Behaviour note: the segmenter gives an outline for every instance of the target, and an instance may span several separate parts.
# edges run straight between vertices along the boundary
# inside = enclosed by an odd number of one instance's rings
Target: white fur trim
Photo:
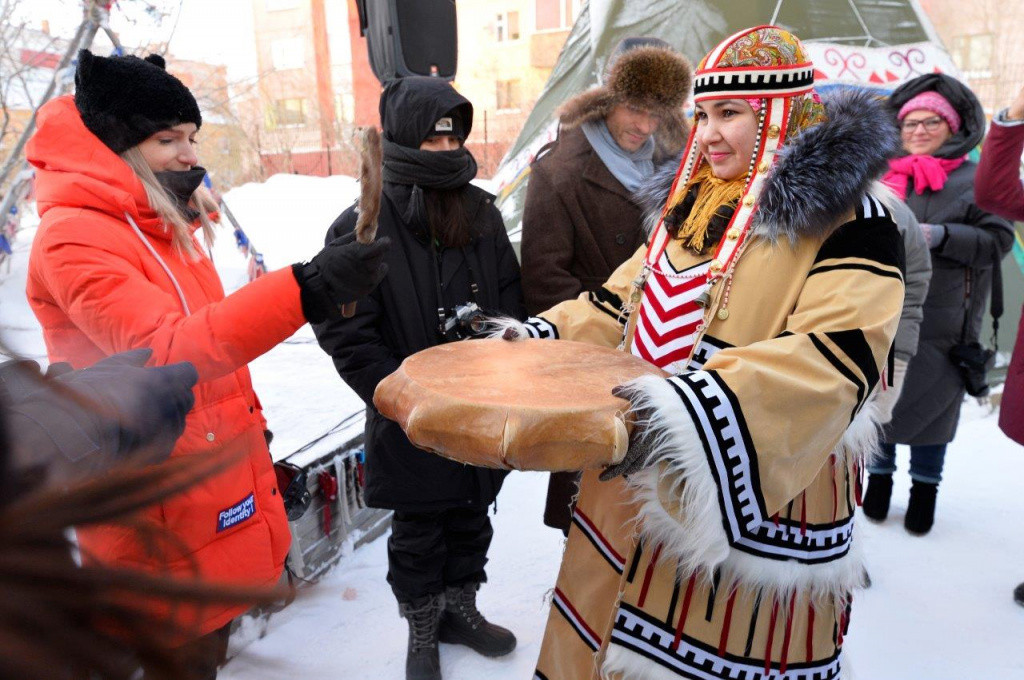
[[[718,499],[718,488],[709,468],[707,457],[696,428],[672,386],[662,378],[646,376],[627,383],[635,411],[649,409],[650,417],[643,424],[654,439],[652,448],[659,455],[656,463],[630,478],[630,485],[640,503],[641,533],[650,544],[662,544],[662,555],[679,561],[681,574],[698,573],[707,578],[718,568],[723,582],[737,581],[748,587],[760,588],[784,598],[795,590],[809,590],[815,595],[844,596],[850,589],[863,587],[865,568],[859,541],[852,540],[847,555],[828,562],[809,564],[791,560],[767,559],[730,547]],[[877,447],[878,429],[876,408],[869,402],[860,412],[835,450],[838,461],[845,461],[847,456],[863,456]],[[680,513],[671,515],[659,498],[659,484],[670,478],[669,492],[679,499]]]
[[[653,437],[652,450],[657,452],[658,462],[630,478],[629,483],[641,502],[642,532],[647,540],[662,544],[663,553],[679,560],[682,573],[706,570],[708,574],[729,555],[729,546],[718,501],[718,488],[710,472],[698,432],[675,391],[665,379],[655,376],[645,376],[626,383],[634,410],[652,413],[649,419],[638,423]],[[677,516],[670,515],[658,498],[658,484],[662,476],[671,477],[670,493],[679,498],[681,513]]]
[[[836,458],[835,466],[840,467],[845,465],[847,460],[851,460],[862,466],[868,465],[877,455],[879,451],[880,432],[882,423],[882,414],[876,402],[877,389],[869,398],[848,427],[834,450]]]
[[[496,317],[487,317],[484,321],[484,325],[488,338],[502,339],[507,331],[511,329],[515,333],[515,337],[504,338],[511,341],[519,341],[524,340],[531,336],[527,330],[526,324],[510,316],[500,316]]]

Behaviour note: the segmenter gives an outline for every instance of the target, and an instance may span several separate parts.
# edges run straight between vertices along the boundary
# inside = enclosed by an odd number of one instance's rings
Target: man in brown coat
[[[677,156],[689,134],[682,108],[690,89],[692,69],[688,61],[663,41],[652,38],[625,38],[609,60],[606,82],[571,99],[560,108],[559,137],[540,152],[531,169],[524,212],[521,248],[523,288],[528,313],[536,314],[583,293],[597,295],[612,272],[644,243],[643,209],[632,196],[659,164]],[[571,520],[570,504],[576,490],[576,473],[553,473],[549,489],[544,523],[567,532]]]

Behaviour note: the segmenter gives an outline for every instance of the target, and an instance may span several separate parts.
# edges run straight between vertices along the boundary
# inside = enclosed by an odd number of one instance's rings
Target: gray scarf
[[[637,151],[630,153],[625,151],[616,143],[603,119],[583,123],[582,128],[584,134],[589,142],[612,175],[630,192],[636,191],[640,186],[654,171],[653,155],[655,147],[653,136],[648,138]]]

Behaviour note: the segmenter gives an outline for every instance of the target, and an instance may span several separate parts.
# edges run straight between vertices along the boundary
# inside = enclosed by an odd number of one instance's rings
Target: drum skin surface
[[[529,339],[513,342],[490,338],[438,345],[408,357],[397,371],[379,383],[373,401],[380,414],[397,422],[416,446],[466,464],[501,469],[559,471],[601,467],[620,462],[627,448],[629,431],[624,418],[630,402],[611,395],[612,388],[642,375],[668,375],[640,358],[613,349],[569,341]]]

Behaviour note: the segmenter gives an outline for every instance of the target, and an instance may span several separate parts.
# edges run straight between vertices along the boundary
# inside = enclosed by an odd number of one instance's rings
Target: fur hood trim
[[[641,533],[647,542],[662,545],[662,554],[679,560],[681,575],[696,573],[708,578],[717,570],[724,582],[742,582],[746,587],[759,588],[784,600],[796,589],[809,589],[812,595],[841,597],[852,589],[864,586],[865,567],[859,540],[853,540],[846,555],[830,562],[815,564],[763,559],[732,547],[727,536],[719,503],[717,486],[695,426],[689,417],[660,418],[659,413],[678,414],[679,398],[664,378],[646,377],[631,382],[635,410],[655,413],[648,426],[654,441],[653,449],[665,452],[658,462],[630,478],[628,482],[640,504]],[[872,406],[861,411],[847,429],[835,450],[837,465],[845,465],[849,456],[878,432],[877,410]],[[668,511],[660,499],[659,490],[671,494],[679,504],[678,516]]]
[[[828,119],[790,139],[779,152],[758,199],[758,209],[754,217],[753,230],[773,243],[785,238],[794,243],[801,238],[824,238],[837,226],[837,222],[847,216],[885,170],[889,159],[897,155],[901,146],[899,132],[883,101],[872,93],[851,88],[843,88],[823,97]],[[649,229],[657,225],[681,161],[681,157],[660,167],[647,185],[634,195],[647,212],[646,223]]]

